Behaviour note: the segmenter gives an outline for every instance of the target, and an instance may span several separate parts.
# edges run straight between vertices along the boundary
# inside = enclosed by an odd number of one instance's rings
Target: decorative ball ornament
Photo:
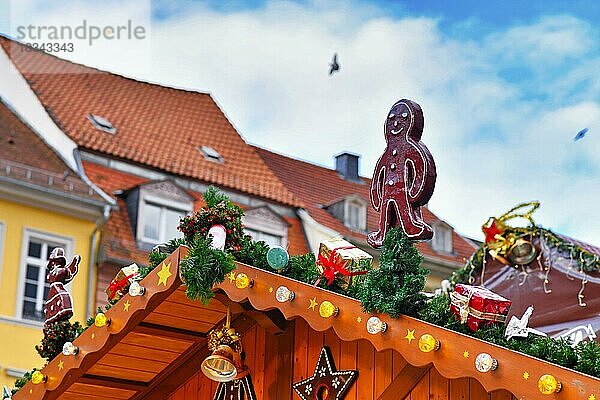
[[[538,387],[539,391],[543,394],[549,395],[551,394],[560,392],[562,388],[562,383],[556,379],[553,375],[547,374],[540,377],[538,381]]]
[[[238,289],[243,289],[250,288],[252,287],[254,283],[253,279],[249,278],[245,273],[242,273],[238,274],[235,280],[235,284]]]
[[[510,262],[514,264],[521,265],[526,265],[534,261],[537,255],[536,247],[530,242],[522,238],[518,238],[509,250],[507,257]]]
[[[111,322],[111,319],[106,316],[105,314],[100,312],[100,313],[97,314],[94,321],[94,324],[96,327],[100,327],[109,326]]]
[[[286,249],[280,246],[274,246],[269,249],[266,256],[269,266],[275,270],[279,271],[284,269],[287,265],[289,261],[289,255]]]
[[[279,286],[277,290],[276,291],[276,300],[281,303],[286,303],[284,302],[290,301],[291,303],[295,297],[295,293],[289,289],[285,286]]]
[[[387,324],[374,315],[367,320],[366,327],[368,333],[375,335],[379,333],[384,333],[387,329]]]
[[[224,250],[226,242],[226,228],[222,225],[218,224],[212,226],[209,230],[207,236],[212,237],[211,248],[220,250]]]
[[[139,282],[135,281],[136,282],[132,282],[129,288],[129,295],[134,296],[143,296],[146,292],[146,288],[140,285]]]
[[[483,373],[487,373],[487,372],[496,370],[498,366],[498,361],[490,355],[486,353],[480,353],[476,358],[475,362],[475,366],[478,371]]]
[[[36,370],[36,371],[33,372],[31,376],[31,381],[32,383],[38,385],[36,384],[44,383],[46,382],[48,378],[47,375],[46,375],[41,372]]]
[[[80,349],[71,342],[65,342],[62,349],[62,354],[66,356],[77,355]]]
[[[339,308],[330,302],[328,301],[323,301],[319,307],[319,312],[320,316],[324,318],[328,318],[337,316],[339,312]]]
[[[428,334],[423,334],[419,339],[418,343],[419,349],[423,352],[428,353],[430,352],[439,350],[441,344],[439,340],[435,339],[432,335]]]

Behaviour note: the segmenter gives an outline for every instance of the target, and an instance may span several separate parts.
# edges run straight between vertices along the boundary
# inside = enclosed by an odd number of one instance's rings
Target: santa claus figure
[[[64,249],[60,248],[54,248],[48,260],[47,268],[48,272],[47,279],[50,284],[50,288],[45,305],[45,324],[48,325],[55,322],[63,320],[68,320],[73,316],[72,301],[70,294],[65,288],[64,285],[70,282],[78,272],[78,266],[81,260],[80,256],[75,256],[68,266]]]

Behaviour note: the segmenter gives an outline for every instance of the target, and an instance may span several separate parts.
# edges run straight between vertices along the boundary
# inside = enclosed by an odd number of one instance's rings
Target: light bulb
[[[279,286],[277,290],[276,291],[276,297],[277,301],[281,303],[285,303],[286,301],[290,301],[290,302],[294,299],[295,295],[296,294],[285,286]]]
[[[62,353],[63,355],[67,356],[74,355],[78,354],[79,348],[76,346],[71,342],[65,342],[63,346]]]
[[[140,285],[139,282],[135,281],[133,282],[132,282],[129,288],[129,294],[132,296],[142,296],[146,293],[146,288]]]
[[[374,335],[376,334],[385,332],[387,328],[387,324],[385,322],[381,321],[381,319],[375,316],[373,316],[368,319],[366,326],[367,332]]]

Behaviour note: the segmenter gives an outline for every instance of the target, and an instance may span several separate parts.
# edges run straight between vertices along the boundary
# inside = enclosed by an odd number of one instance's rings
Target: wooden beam
[[[378,400],[391,400],[404,399],[420,381],[431,368],[431,366],[421,367],[415,367],[407,363],[386,389],[378,398]]]
[[[149,385],[146,389],[129,400],[164,400],[180,386],[199,371],[201,362],[209,353],[206,342],[194,344],[183,354],[174,361],[151,381]],[[257,323],[247,315],[241,315],[232,319],[231,326],[241,335],[247,331]]]
[[[77,383],[93,385],[98,385],[118,389],[129,390],[138,392],[148,387],[148,383],[123,379],[101,376],[85,374],[79,379]]]
[[[207,337],[206,333],[188,330],[174,327],[170,327],[152,323],[142,322],[137,326],[135,327],[134,332],[152,335],[162,337],[197,342],[202,341]]]

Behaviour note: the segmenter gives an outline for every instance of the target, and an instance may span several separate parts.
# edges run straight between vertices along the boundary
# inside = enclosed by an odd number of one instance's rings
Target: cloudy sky
[[[93,26],[143,25],[145,38],[133,39],[64,40],[74,43],[75,52],[59,52],[59,56],[140,79],[211,93],[246,140],[284,154],[332,167],[333,155],[345,150],[361,154],[361,173],[369,176],[385,144],[381,125],[391,105],[400,98],[410,98],[421,104],[427,119],[423,139],[433,154],[438,168],[437,187],[429,207],[461,232],[480,238],[480,226],[490,215],[499,215],[520,201],[539,200],[543,203],[535,218],[539,224],[600,245],[600,123],[600,2],[595,0],[549,1],[485,1],[426,1],[215,1],[201,2],[146,1],[56,1],[0,0],[0,30],[17,38],[19,27],[36,26]],[[327,73],[332,53],[338,52],[342,70],[330,78]],[[574,143],[573,136],[584,128],[590,128],[585,138]]]

